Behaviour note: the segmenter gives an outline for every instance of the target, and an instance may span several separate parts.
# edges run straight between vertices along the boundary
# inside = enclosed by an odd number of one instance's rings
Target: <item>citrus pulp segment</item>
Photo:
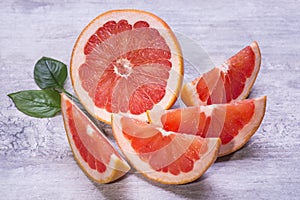
[[[134,115],[142,119],[146,119],[146,110],[151,110],[153,106],[157,104],[166,109],[171,107],[176,100],[182,84],[183,68],[183,61],[180,47],[175,36],[170,28],[163,20],[152,14],[144,11],[134,10],[112,10],[100,15],[87,25],[78,38],[74,47],[71,60],[71,76],[73,87],[78,97],[88,112],[98,119],[107,123],[111,123],[111,113],[126,113]]]
[[[216,158],[219,150],[220,142],[219,138],[202,138],[198,136],[185,134],[180,134],[173,132],[167,132],[143,121],[120,115],[113,115],[112,123],[113,133],[119,146],[129,162],[141,173],[148,178],[161,183],[168,184],[183,184],[197,179],[212,165]]]
[[[101,183],[107,183],[115,180],[119,178],[128,172],[130,168],[124,159],[123,159],[104,135],[92,122],[75,104],[73,101],[64,94],[61,94],[61,106],[62,114],[67,135],[69,143],[75,158],[81,168],[90,178],[96,182]]]
[[[249,140],[259,127],[265,114],[266,102],[266,96],[254,99],[249,99],[227,104],[219,104],[204,106],[198,106],[174,109],[172,110],[154,109],[148,112],[148,117],[151,124],[162,128],[167,131],[179,132],[180,133],[196,135],[207,138],[214,137],[219,137],[222,141],[218,157],[221,156],[227,155],[241,148]]]
[[[223,103],[227,103],[244,99],[247,97],[254,83],[260,68],[261,58],[259,47],[256,41],[247,46],[229,59],[220,66],[216,67],[197,78],[193,81],[185,84],[184,85],[181,92],[181,98],[186,105],[191,106],[207,105]]]

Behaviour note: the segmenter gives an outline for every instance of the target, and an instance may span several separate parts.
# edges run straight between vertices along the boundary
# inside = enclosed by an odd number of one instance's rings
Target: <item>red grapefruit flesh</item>
[[[123,159],[104,135],[89,119],[65,94],[61,94],[61,104],[62,114],[69,143],[75,158],[81,168],[90,178],[96,182],[101,183],[107,183],[115,180],[119,178],[128,172],[130,168],[124,159]]]
[[[219,137],[221,140],[221,145],[218,157],[221,156],[227,155],[241,148],[252,136],[256,131],[260,125],[264,116],[266,105],[266,96],[254,99],[249,99],[227,104],[220,104],[204,106],[199,106],[175,109],[171,110],[165,110],[159,109],[148,112],[149,121],[153,124],[164,129],[164,130],[188,134],[197,135],[207,138],[214,137]]]
[[[181,97],[184,103],[189,106],[209,105],[214,104],[224,103],[228,103],[244,99],[247,97],[254,83],[260,68],[261,58],[259,47],[256,41],[252,43],[252,44],[246,47],[233,56],[229,59],[220,67],[216,67],[210,71],[205,73],[193,81],[184,85],[181,93]]]
[[[171,107],[176,100],[182,83],[183,69],[183,64],[181,51],[175,36],[169,27],[163,20],[152,14],[144,11],[132,10],[112,10],[101,15],[94,19],[82,32],[77,40],[72,54],[71,65],[71,77],[74,89],[78,97],[88,112],[98,119],[110,124],[112,113],[126,113],[134,115],[142,119],[146,119],[146,110],[151,110],[154,105],[158,104],[166,109]]]
[[[133,166],[145,176],[148,178],[161,183],[168,184],[183,184],[197,179],[210,167],[217,157],[220,143],[218,138],[202,138],[198,136],[185,134],[180,134],[173,132],[167,132],[161,129],[158,129],[152,125],[136,119],[119,115],[113,115],[112,126],[114,135],[119,146],[124,154]]]

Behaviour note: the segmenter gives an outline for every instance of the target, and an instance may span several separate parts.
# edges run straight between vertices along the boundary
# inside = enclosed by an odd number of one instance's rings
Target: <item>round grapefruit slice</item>
[[[148,116],[149,120],[152,124],[162,128],[167,131],[170,131],[194,135],[198,135],[205,138],[214,137],[219,137],[221,140],[221,147],[218,156],[225,156],[241,148],[252,136],[256,131],[260,125],[264,116],[266,105],[266,96],[254,99],[249,99],[227,104],[219,104],[204,106],[198,106],[174,109],[172,110],[166,110],[155,108],[151,111],[148,112]]]
[[[120,115],[113,115],[112,126],[114,135],[119,146],[129,162],[141,173],[148,178],[161,183],[168,184],[183,184],[197,179],[211,166],[217,157],[220,144],[220,140],[217,138],[203,138],[198,136],[185,134],[180,134],[173,132],[167,132],[143,121]]]
[[[176,38],[169,26],[160,18],[148,12],[136,10],[111,10],[93,19],[82,32],[77,40],[73,50],[71,61],[71,76],[73,87],[78,97],[88,112],[98,119],[107,123],[111,123],[111,113],[126,113],[134,115],[139,118],[146,120],[146,110],[151,110],[153,106],[157,104],[166,109],[171,107],[175,103],[178,94],[181,88],[183,72],[183,61],[180,47]]]
[[[76,106],[72,100],[68,98],[65,94],[61,94],[61,106],[62,114],[67,135],[69,143],[76,161],[84,172],[94,181],[100,183],[107,183],[115,180],[127,173],[130,169],[129,165],[126,162],[119,154],[108,140],[104,135],[80,109]]]
[[[251,45],[247,46],[229,59],[220,66],[216,67],[197,78],[193,81],[185,84],[184,85],[181,92],[181,98],[184,103],[188,106],[211,105],[211,104],[228,103],[244,99],[247,97],[254,83],[260,68],[261,56],[258,44],[254,41]]]

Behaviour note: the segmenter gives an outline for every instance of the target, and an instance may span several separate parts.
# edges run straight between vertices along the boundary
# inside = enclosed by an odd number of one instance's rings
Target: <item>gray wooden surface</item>
[[[273,0],[267,1],[196,1],[192,0],[178,1],[134,1],[126,0],[112,1],[38,0],[1,0],[0,5],[0,80],[2,90],[0,98],[0,199],[134,199],[300,199],[300,116],[299,112],[300,86],[300,2],[296,0],[277,1]],[[77,37],[84,26],[97,15],[105,11],[120,8],[133,8],[151,11],[165,20],[173,30],[191,38],[207,52],[214,63],[219,64],[253,40],[257,40],[261,46],[262,56],[261,70],[250,96],[255,97],[268,95],[267,112],[261,127],[244,148],[233,154],[218,160],[198,181],[186,185],[174,186],[163,185],[148,181],[139,174],[132,172],[117,182],[105,185],[98,185],[89,180],[75,163],[68,145],[61,116],[50,119],[37,119],[26,116],[18,111],[6,95],[12,92],[28,89],[38,89],[33,80],[33,65],[41,56],[50,56],[69,63],[72,48]],[[70,80],[66,85],[70,89]]]

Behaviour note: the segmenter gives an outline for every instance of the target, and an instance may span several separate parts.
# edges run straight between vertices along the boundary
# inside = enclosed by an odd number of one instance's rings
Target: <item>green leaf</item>
[[[50,88],[59,89],[63,89],[63,86],[67,76],[67,66],[63,63],[54,59],[45,57],[43,57],[39,60],[38,60],[35,66],[34,71],[34,78],[37,85],[42,89]]]
[[[29,116],[40,118],[46,118],[55,116],[61,109],[60,98],[60,94],[56,91],[48,89],[44,89],[46,90],[28,90],[10,94],[8,96],[12,99],[16,106],[18,110]]]

